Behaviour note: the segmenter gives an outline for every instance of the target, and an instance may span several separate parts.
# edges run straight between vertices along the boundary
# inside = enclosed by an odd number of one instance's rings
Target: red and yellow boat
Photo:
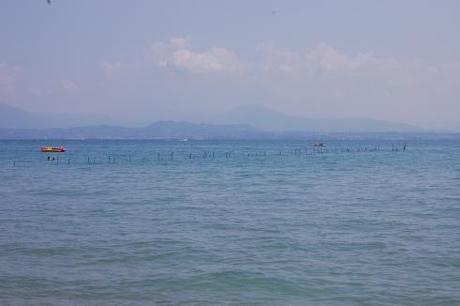
[[[43,146],[41,148],[41,152],[50,153],[61,153],[66,151],[66,149],[65,148],[61,146],[61,147]]]

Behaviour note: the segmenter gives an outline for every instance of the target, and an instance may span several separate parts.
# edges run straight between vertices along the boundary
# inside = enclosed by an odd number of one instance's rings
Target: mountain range
[[[230,139],[265,138],[272,134],[266,132],[260,131],[250,126],[240,125],[224,125],[198,124],[186,122],[168,121],[159,121],[142,128],[132,128],[116,126],[109,126],[105,125],[70,128],[30,129],[16,129],[0,128],[0,139],[185,139]]]
[[[114,124],[114,122],[107,117],[102,115],[86,114],[51,113],[41,113],[31,112],[5,104],[0,103],[0,128],[27,129],[65,128],[84,126],[107,124]]]
[[[288,135],[304,135],[308,134],[344,132],[348,133],[403,132],[420,132],[424,130],[414,126],[401,123],[362,118],[328,118],[324,119],[296,117],[277,112],[263,106],[255,105],[236,108],[228,112],[209,118],[206,123],[195,123],[179,121],[159,121],[142,128],[129,128],[106,123],[111,121],[103,116],[93,115],[61,114],[37,113],[29,112],[4,104],[0,104],[0,139],[36,139],[40,138],[57,139],[83,139],[88,138],[111,139],[174,139],[185,138],[204,139],[231,138],[235,139],[248,138],[284,137]]]
[[[261,105],[250,105],[235,108],[212,119],[211,122],[215,123],[238,124],[246,124],[251,125],[259,129],[269,131],[302,131],[325,132],[412,132],[421,131],[421,128],[411,125],[403,123],[365,118],[306,118],[288,115],[271,109]]]

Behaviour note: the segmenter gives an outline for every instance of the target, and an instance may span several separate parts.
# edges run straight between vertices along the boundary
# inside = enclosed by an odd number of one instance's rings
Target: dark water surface
[[[402,142],[378,141],[337,141],[328,143],[328,153],[313,153],[311,144],[301,141],[68,141],[48,143],[41,141],[0,141],[0,305],[241,305],[460,305],[460,140],[410,141],[406,150],[402,151]],[[59,155],[59,160],[49,161],[39,147],[48,144],[65,145],[69,151]],[[392,151],[392,144],[398,145],[398,151]]]

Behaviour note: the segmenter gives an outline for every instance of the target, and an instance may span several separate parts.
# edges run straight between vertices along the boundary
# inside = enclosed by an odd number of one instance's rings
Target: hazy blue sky
[[[0,101],[32,111],[106,113],[115,118],[131,121],[150,121],[158,119],[201,119],[239,105],[262,104],[286,113],[314,117],[367,117],[416,123],[446,121],[459,122],[460,108],[460,1],[387,0],[337,1],[241,1],[55,0],[49,5],[43,0],[1,0],[0,5]]]

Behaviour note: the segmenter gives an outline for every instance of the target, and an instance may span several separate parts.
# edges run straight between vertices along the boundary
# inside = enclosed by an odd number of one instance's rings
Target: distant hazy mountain
[[[408,124],[364,118],[305,118],[287,115],[259,105],[250,105],[252,106],[239,107],[211,119],[210,122],[215,123],[238,124],[250,124],[256,128],[268,131],[300,131],[323,132],[412,132],[421,131],[420,128]]]
[[[114,126],[94,126],[70,128],[48,129],[10,129],[0,128],[0,139],[181,139],[185,138],[196,139],[238,139],[266,137],[266,133],[257,130],[250,126],[244,125],[223,125],[197,124],[185,122],[163,121],[161,122],[156,122],[144,128],[130,128]]]
[[[88,138],[111,139],[163,139],[180,138],[209,139],[224,138],[229,139],[302,137],[319,133],[331,133],[335,132],[348,133],[403,132],[422,132],[419,128],[409,125],[400,123],[369,119],[310,119],[291,116],[274,111],[262,106],[251,106],[238,108],[214,118],[211,124],[199,124],[186,122],[168,121],[156,122],[143,128],[131,128],[109,125],[100,125],[108,120],[100,116],[63,114],[41,114],[28,112],[0,103],[0,139],[35,139],[42,138],[83,139]]]
[[[247,124],[243,125],[230,125],[196,124],[187,122],[165,121],[159,121],[161,122],[156,122],[148,126],[144,129],[146,133],[154,133],[163,137],[180,137],[203,138],[216,138],[220,137],[231,138],[241,138],[252,137],[261,134],[262,132],[257,130],[250,125]]]
[[[111,120],[108,118],[100,115],[80,114],[64,114],[42,113],[36,113],[30,112],[4,104],[0,103],[0,128],[20,128],[24,129],[47,128],[63,128],[103,124],[110,124]]]

